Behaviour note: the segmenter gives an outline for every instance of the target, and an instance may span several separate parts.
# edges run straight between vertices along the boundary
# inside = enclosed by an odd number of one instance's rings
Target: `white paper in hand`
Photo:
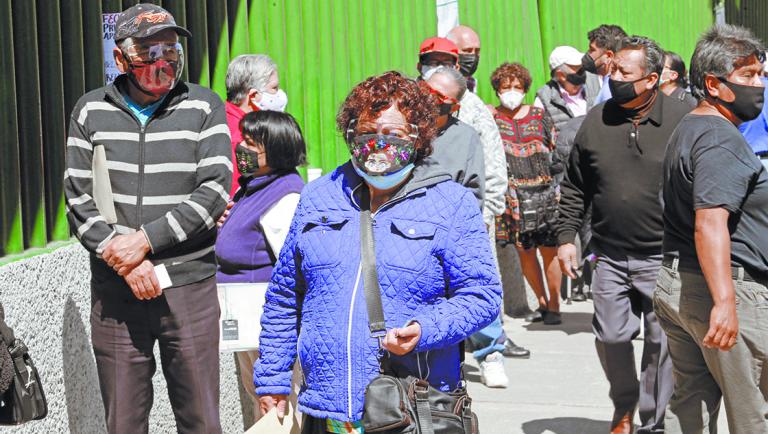
[[[277,414],[277,409],[273,408],[250,428],[244,434],[300,434],[300,429],[299,425],[295,419],[295,412],[291,410],[291,405],[287,403],[286,408],[286,413],[282,423],[279,420]]]
[[[171,280],[168,273],[165,264],[154,265],[154,270],[159,284],[161,289],[165,289],[171,286],[172,284]]]

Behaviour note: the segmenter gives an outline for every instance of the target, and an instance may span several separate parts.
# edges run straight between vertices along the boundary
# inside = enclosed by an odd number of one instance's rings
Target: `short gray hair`
[[[227,99],[230,103],[239,104],[246,97],[251,89],[259,91],[263,91],[266,87],[270,77],[277,68],[276,64],[269,56],[262,54],[247,54],[238,56],[231,61],[228,67],[225,80]]]
[[[726,77],[732,73],[739,61],[752,55],[756,55],[761,60],[764,49],[762,42],[753,35],[751,31],[743,27],[726,24],[720,24],[712,27],[703,34],[697,43],[690,65],[690,81],[692,94],[699,100],[704,99],[707,95],[705,80],[706,74],[711,74],[717,77]]]
[[[664,50],[660,47],[656,41],[647,37],[637,35],[633,35],[622,39],[619,50],[629,49],[630,50],[643,50],[645,57],[643,68],[646,75],[654,72],[661,76],[664,66],[665,54]]]
[[[467,81],[465,77],[456,68],[450,67],[441,66],[437,67],[432,75],[433,76],[438,74],[446,76],[451,79],[458,86],[459,90],[457,100],[461,100],[466,92],[467,90]]]

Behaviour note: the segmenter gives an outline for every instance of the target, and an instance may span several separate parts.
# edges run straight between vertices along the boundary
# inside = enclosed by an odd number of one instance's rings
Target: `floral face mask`
[[[395,172],[414,162],[416,158],[415,140],[418,135],[416,125],[405,126],[385,125],[379,126],[378,131],[354,135],[355,131],[353,124],[348,130],[348,146],[353,164],[360,170],[370,175],[383,175]]]

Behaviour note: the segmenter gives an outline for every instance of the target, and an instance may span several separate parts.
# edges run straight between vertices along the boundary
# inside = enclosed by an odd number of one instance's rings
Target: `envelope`
[[[286,414],[281,424],[279,421],[276,408],[271,410],[258,421],[249,429],[244,434],[300,434],[300,429],[299,425],[295,419],[296,415],[294,409],[291,409],[290,403],[286,408]]]

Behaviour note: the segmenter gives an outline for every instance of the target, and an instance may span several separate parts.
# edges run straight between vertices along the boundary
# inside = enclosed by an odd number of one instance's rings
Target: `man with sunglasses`
[[[92,310],[91,315],[92,339],[108,433],[147,433],[153,398],[152,378],[157,366],[152,350],[157,340],[170,399],[179,432],[220,433],[219,406],[218,302],[215,281],[216,222],[226,206],[232,171],[229,136],[223,101],[210,90],[183,82],[184,53],[178,37],[191,35],[166,10],[151,4],[138,4],[122,12],[116,23],[114,58],[121,73],[113,84],[89,92],[78,101],[71,116],[67,149],[67,169],[64,182],[69,222],[74,233],[90,253]]]
[[[453,68],[439,67],[431,75],[429,79],[421,83],[432,96],[439,113],[436,123],[438,132],[432,144],[433,148],[432,153],[425,158],[419,170],[448,172],[454,181],[471,190],[477,199],[481,210],[483,203],[485,178],[482,148],[479,137],[473,128],[457,119],[454,114],[460,110],[459,100],[467,90],[467,82],[460,72]]]
[[[639,35],[624,39],[612,63],[612,70],[609,82],[612,98],[588,112],[574,140],[561,189],[560,212],[557,226],[558,256],[562,270],[572,278],[576,278],[578,252],[574,243],[590,204],[592,208],[592,250],[599,258],[591,280],[594,305],[593,327],[598,355],[609,382],[614,411],[611,427],[613,433],[631,433],[634,411],[638,405],[641,424],[638,433],[663,432],[665,408],[672,392],[673,381],[666,338],[655,316],[651,298],[662,259],[661,252],[663,227],[661,204],[659,198],[663,158],[667,143],[675,128],[689,110],[685,104],[660,92],[657,85],[664,65],[664,51],[651,39]],[[641,376],[637,378],[632,340],[639,335],[641,318],[644,322],[644,341]]]

